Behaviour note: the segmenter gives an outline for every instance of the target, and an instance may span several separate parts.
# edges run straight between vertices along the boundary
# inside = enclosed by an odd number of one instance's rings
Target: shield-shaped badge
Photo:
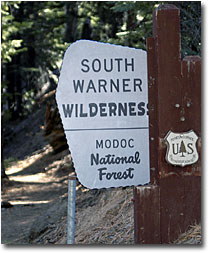
[[[184,167],[185,166],[193,164],[197,162],[199,157],[196,146],[196,143],[198,139],[198,137],[194,131],[190,130],[189,132],[181,133],[175,133],[171,131],[169,131],[165,138],[167,145],[166,161],[171,164],[173,165],[180,166]]]

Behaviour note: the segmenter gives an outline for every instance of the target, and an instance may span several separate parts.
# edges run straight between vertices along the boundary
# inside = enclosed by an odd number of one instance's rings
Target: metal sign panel
[[[148,87],[147,82],[147,56],[146,52],[142,50],[85,40],[81,40],[72,44],[67,50],[64,56],[62,67],[56,94],[56,98],[64,129],[78,178],[81,183],[88,188],[103,188],[146,184],[150,182],[149,159]]]
[[[182,166],[182,167],[193,164],[197,162],[199,157],[197,152],[196,143],[198,139],[198,137],[194,131],[190,130],[189,132],[181,133],[175,133],[171,131],[170,130],[165,139],[167,142],[167,146],[166,161],[171,164],[173,165]]]

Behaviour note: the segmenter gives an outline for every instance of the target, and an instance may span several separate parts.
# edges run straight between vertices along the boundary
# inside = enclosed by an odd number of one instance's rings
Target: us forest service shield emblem
[[[181,133],[175,133],[171,131],[169,131],[165,138],[164,138],[167,144],[167,146],[166,161],[170,164],[178,166],[182,166],[182,167],[193,164],[197,162],[199,157],[196,146],[196,143],[198,139],[198,137],[194,131],[190,130],[189,132]]]

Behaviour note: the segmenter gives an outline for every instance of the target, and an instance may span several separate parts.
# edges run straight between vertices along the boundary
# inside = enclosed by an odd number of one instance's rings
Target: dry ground
[[[72,172],[70,167],[71,161],[68,151],[64,151],[54,156],[49,145],[48,145],[43,148],[24,160],[12,162],[7,171],[10,180],[3,192],[2,199],[10,203],[14,206],[10,208],[2,208],[2,243],[9,244],[26,244],[30,243],[43,244],[53,243],[54,244],[66,244],[66,221],[67,199],[67,182],[68,174]],[[132,188],[103,190],[89,190],[85,188],[78,182],[77,185],[76,210],[76,226],[75,243],[82,244],[112,244],[116,243],[133,244],[133,217]]]
[[[4,156],[7,166],[6,172],[9,178],[9,181],[2,182],[2,201],[7,201],[13,206],[9,208],[2,207],[1,213],[2,217],[1,232],[1,243],[6,244],[66,244],[67,202],[67,186],[68,176],[73,173],[70,154],[67,150],[54,155],[52,148],[51,148],[44,138],[42,129],[44,124],[45,112],[45,105],[41,105],[41,107],[24,121],[14,123],[10,127],[6,139],[6,143],[4,149]],[[134,234],[133,203],[131,200],[133,197],[133,191],[132,187],[112,189],[94,190],[89,190],[85,188],[77,181],[76,203],[75,240],[75,244],[134,244]],[[181,236],[175,243],[198,244],[201,242],[201,227],[198,225],[193,227],[186,233]]]
[[[4,244],[27,244],[31,243],[40,244],[66,244],[67,191],[68,176],[73,173],[70,154],[67,150],[54,155],[52,149],[43,136],[43,129],[45,114],[45,106],[43,105],[35,112],[28,119],[10,126],[7,136],[4,151],[4,157],[7,164],[6,172],[10,180],[2,183],[2,201],[7,201],[13,206],[10,208],[2,208],[2,234],[1,242]],[[75,243],[82,244],[134,244],[133,227],[133,204],[131,201],[133,195],[131,186],[125,189],[89,190],[85,188],[77,181],[76,206],[76,218]]]

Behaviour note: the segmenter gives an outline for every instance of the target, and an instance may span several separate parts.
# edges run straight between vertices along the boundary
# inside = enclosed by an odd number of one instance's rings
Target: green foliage
[[[1,2],[1,10],[2,18],[1,22],[2,26],[2,45],[1,49],[2,61],[2,82],[5,84],[1,87],[3,115],[8,119],[13,118],[14,115],[18,116],[25,115],[32,109],[35,99],[37,93],[49,79],[48,77],[52,70],[58,68],[59,66],[65,50],[68,45],[63,40],[63,25],[65,21],[64,14],[63,3],[55,2],[29,2],[19,1],[17,2]]]
[[[7,159],[6,159],[2,162],[4,162],[4,168],[6,169],[11,166],[14,162],[17,162],[17,159],[12,157],[11,157]]]
[[[69,44],[77,40],[82,38],[84,25],[88,18],[90,21],[90,36],[92,40],[139,48],[146,49],[146,38],[152,36],[152,15],[153,11],[158,5],[167,3],[174,4],[180,9],[181,17],[182,55],[197,54],[201,54],[201,7],[200,2],[173,1],[175,2],[147,1],[46,1],[17,1],[13,2],[9,1],[1,2],[2,48],[1,46],[2,65],[2,97],[3,113],[11,114],[11,117],[25,115],[32,110],[35,98],[46,83],[57,83],[57,77],[54,73],[55,70],[60,68],[64,53]]]
[[[175,5],[180,9],[181,29],[181,35],[182,53],[183,57],[187,55],[201,55],[201,2],[197,1],[193,2],[184,1],[180,1],[182,2],[171,2]]]
[[[138,2],[126,1],[118,1],[120,2],[116,2],[114,6],[111,9],[115,11],[116,12],[127,12],[134,9],[137,3]]]
[[[12,61],[12,56],[13,56],[21,51],[17,50],[21,47],[22,40],[20,39],[13,39],[12,40],[11,35],[17,32],[18,30],[19,23],[17,22],[14,23],[14,18],[12,14],[11,14],[9,10],[9,6],[13,6],[13,8],[18,8],[18,1],[17,3],[11,2],[10,3],[6,2],[1,2],[1,11],[2,23],[1,21],[2,32],[1,37],[2,35],[1,48],[1,53],[2,61],[3,63]]]
[[[25,111],[24,109],[24,114],[27,115],[27,113],[32,111],[33,106],[35,103],[35,94],[34,89],[30,89],[32,90],[27,91],[22,95],[23,99],[21,100],[23,100]]]

